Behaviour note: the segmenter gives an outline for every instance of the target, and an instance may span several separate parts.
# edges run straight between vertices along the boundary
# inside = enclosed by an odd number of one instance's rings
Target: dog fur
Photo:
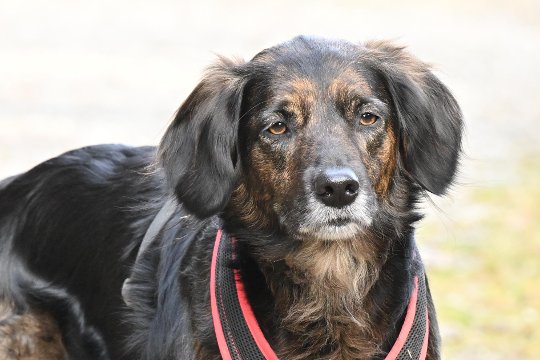
[[[9,339],[0,341],[0,355],[18,347],[23,334],[38,359],[220,359],[212,323],[209,300],[209,272],[212,249],[218,226],[238,239],[238,266],[261,329],[278,355],[284,359],[383,359],[394,343],[403,321],[415,274],[423,267],[414,239],[414,225],[421,217],[416,206],[426,192],[443,195],[454,178],[461,148],[462,115],[454,97],[425,64],[400,47],[384,41],[360,44],[305,37],[299,37],[263,51],[247,62],[220,59],[208,72],[180,108],[158,147],[94,146],[68,152],[0,184],[0,334]],[[313,183],[325,172],[346,168],[357,181],[352,202],[335,207],[314,190]],[[174,214],[135,262],[142,238],[159,209],[171,197],[178,203]],[[427,359],[439,359],[439,336],[434,306],[429,295],[430,339]],[[121,285],[128,275],[134,285],[129,308],[122,302]],[[44,327],[51,334],[45,347],[39,333]]]

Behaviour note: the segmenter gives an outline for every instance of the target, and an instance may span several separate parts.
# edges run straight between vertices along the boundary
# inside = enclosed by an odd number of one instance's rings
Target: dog
[[[416,206],[427,193],[443,195],[453,182],[461,153],[462,114],[454,97],[425,63],[390,42],[374,41],[361,44],[310,37],[299,37],[262,51],[248,62],[220,58],[180,107],[157,148],[98,145],[70,151],[0,183],[0,353],[6,359],[222,359],[211,312],[210,276],[216,232],[221,231],[235,238],[235,260],[229,264],[241,276],[245,292],[261,330],[274,352],[282,359],[384,359],[391,350],[404,321],[417,273],[423,282],[422,263],[414,238],[414,225],[422,217]],[[428,327],[427,359],[440,359],[440,340],[434,307],[426,282]],[[140,245],[165,203],[173,203],[170,215],[160,224],[148,243]],[[121,292],[127,278],[133,286],[126,298]]]

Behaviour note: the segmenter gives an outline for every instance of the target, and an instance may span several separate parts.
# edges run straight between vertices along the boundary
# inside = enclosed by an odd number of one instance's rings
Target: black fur
[[[168,182],[185,207],[201,218],[212,215],[223,209],[227,202],[234,185],[236,169],[236,145],[243,85],[239,75],[228,71],[234,68],[232,63],[223,58],[223,66],[217,66],[209,71],[209,75],[204,78],[180,108],[162,140],[159,155],[163,163]]]
[[[376,55],[376,61],[373,65],[381,74],[392,97],[401,131],[403,152],[405,156],[404,163],[411,176],[425,189],[437,195],[443,194],[453,179],[455,174],[461,149],[462,117],[461,111],[456,101],[446,86],[431,73],[427,65],[420,63],[416,63],[404,53],[402,48],[390,48],[381,44],[376,47],[384,52]]]
[[[424,189],[436,194],[443,194],[454,178],[461,142],[461,115],[457,103],[443,84],[433,76],[426,65],[406,55],[402,49],[379,43],[363,46],[317,39],[298,38],[260,53],[252,62],[236,63],[224,60],[212,68],[180,108],[157,150],[151,147],[133,148],[116,145],[95,146],[72,151],[39,165],[26,173],[0,184],[0,302],[12,304],[16,312],[38,309],[47,311],[57,320],[68,352],[73,359],[219,359],[209,306],[209,270],[214,237],[219,226],[238,237],[240,245],[240,267],[258,319],[271,344],[277,349],[286,348],[293,335],[281,327],[279,312],[274,309],[273,285],[297,286],[283,277],[289,271],[281,257],[299,246],[298,240],[288,235],[286,226],[270,215],[256,224],[246,224],[234,202],[239,183],[262,188],[265,179],[253,176],[257,163],[247,159],[258,136],[250,127],[265,110],[276,88],[286,77],[311,76],[317,68],[316,80],[334,76],[330,68],[350,66],[371,81],[375,94],[389,106],[391,122],[399,141],[396,167],[388,199],[382,202],[373,221],[373,231],[381,236],[377,248],[381,269],[369,295],[381,308],[373,310],[372,322],[390,324],[376,358],[382,358],[394,342],[402,320],[410,291],[410,279],[421,264],[413,237],[413,223],[419,219],[415,206]],[[163,227],[157,237],[134,264],[140,243],[150,223],[165,201],[173,195],[179,202],[176,213]],[[431,335],[430,358],[438,358],[438,332],[434,309],[430,298]],[[120,293],[122,283],[129,275],[135,285],[131,297],[135,300],[129,309],[124,305]],[[265,215],[265,203],[254,196],[244,203]],[[273,273],[267,273],[267,259],[272,259]],[[330,353],[336,344],[326,344],[323,350]],[[278,64],[290,70],[277,75]]]

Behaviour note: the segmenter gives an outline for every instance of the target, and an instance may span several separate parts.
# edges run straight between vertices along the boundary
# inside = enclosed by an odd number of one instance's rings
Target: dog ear
[[[240,69],[242,65],[222,58],[215,66],[210,69],[179,109],[173,121],[168,128],[159,146],[158,156],[165,173],[168,184],[180,202],[191,212],[201,218],[217,213],[222,210],[228,201],[237,176],[237,135],[242,96],[243,80]]]
[[[428,65],[408,54],[403,48],[392,45],[386,42],[373,42],[367,44],[367,48],[372,52],[372,58],[376,59],[375,66],[379,68],[387,83],[387,87],[395,107],[400,136],[400,146],[402,153],[402,159],[406,172],[423,188],[437,195],[443,194],[454,178],[461,148],[461,139],[463,123],[461,111],[454,97],[442,82],[432,74]]]

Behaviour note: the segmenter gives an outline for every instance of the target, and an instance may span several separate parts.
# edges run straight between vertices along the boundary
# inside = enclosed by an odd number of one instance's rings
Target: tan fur
[[[248,193],[247,189],[245,184],[240,184],[234,191],[231,198],[231,204],[230,206],[235,208],[237,212],[237,216],[243,221],[256,229],[268,226],[269,219],[264,216],[264,212],[260,211],[260,207],[267,203],[271,196],[270,194],[266,193],[253,194]]]
[[[14,313],[10,307],[6,304],[0,304],[0,359],[5,360],[67,360],[68,356],[63,344],[61,336],[57,325],[50,315],[42,312],[30,312],[19,315]]]
[[[339,99],[345,98],[348,93],[351,89],[360,89],[367,94],[371,93],[371,89],[369,84],[366,79],[362,77],[355,71],[351,69],[347,68],[341,73],[339,77],[332,81],[332,82],[328,88],[328,93],[331,98],[341,100]]]
[[[391,126],[387,125],[386,131],[387,135],[382,146],[378,156],[379,161],[382,165],[380,176],[375,186],[375,190],[378,195],[385,198],[390,188],[397,162],[397,139]]]
[[[294,283],[291,287],[278,284],[271,285],[276,301],[276,307],[283,317],[283,327],[293,335],[289,342],[281,345],[283,358],[294,360],[307,359],[316,359],[339,360],[368,358],[379,352],[377,345],[384,335],[376,332],[379,324],[374,324],[366,311],[373,305],[365,303],[366,296],[378,277],[379,265],[376,264],[375,249],[370,248],[367,242],[360,241],[338,242],[306,241],[302,243],[300,248],[289,255],[285,261],[290,270],[290,277]]]
[[[298,78],[290,82],[291,91],[285,99],[288,103],[287,110],[295,115],[295,121],[300,125],[304,123],[308,118],[317,100],[316,86],[312,81],[306,78]]]
[[[316,90],[316,85],[314,82],[307,78],[297,78],[293,80],[292,80],[290,84],[292,86],[293,92],[294,92],[300,95],[314,95]]]

